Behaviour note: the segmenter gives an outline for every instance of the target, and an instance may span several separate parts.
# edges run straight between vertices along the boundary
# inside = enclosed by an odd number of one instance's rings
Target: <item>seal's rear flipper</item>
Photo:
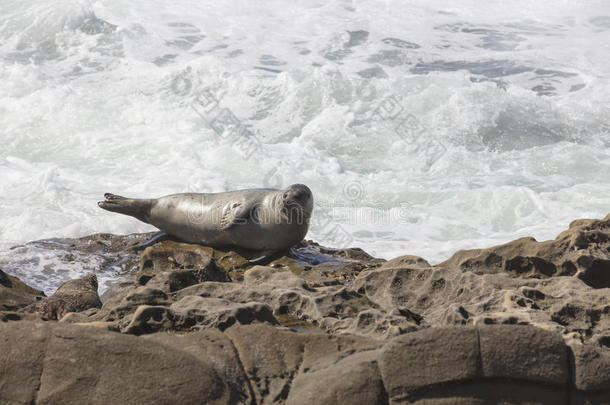
[[[132,216],[144,222],[148,222],[148,219],[152,205],[152,200],[148,199],[132,199],[108,193],[104,194],[105,200],[98,202],[98,206],[103,209],[113,212],[121,213],[122,214]]]
[[[105,193],[104,196],[107,201],[118,200],[124,200],[128,198],[122,196],[116,195],[109,193]]]

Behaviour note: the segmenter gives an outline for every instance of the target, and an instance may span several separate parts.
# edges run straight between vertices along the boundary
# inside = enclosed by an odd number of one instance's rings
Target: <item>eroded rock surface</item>
[[[539,242],[530,237],[523,238],[498,246],[487,249],[479,249],[458,251],[449,259],[438,266],[444,267],[455,267],[481,274],[493,274],[502,272],[516,277],[535,278],[547,278],[555,276],[570,276],[575,275],[593,288],[610,288],[610,261],[608,257],[610,253],[610,215],[601,220],[583,219],[574,221],[570,224],[569,229],[563,232],[554,240]]]
[[[152,380],[174,370],[156,371],[154,365],[167,360],[145,351],[160,345],[189,364],[211,388],[203,395],[194,383],[176,400],[190,401],[198,395],[211,403],[346,403],[543,403],[610,403],[610,215],[602,220],[577,220],[553,241],[539,242],[527,237],[496,247],[458,252],[446,262],[432,267],[424,258],[406,255],[387,261],[373,258],[359,249],[333,250],[309,241],[265,259],[253,252],[215,249],[163,239],[144,250],[135,246],[140,236],[100,237],[121,247],[103,246],[117,264],[125,251],[130,260],[130,270],[99,299],[95,275],[67,282],[48,298],[6,273],[0,271],[0,343],[18,348],[0,361],[0,387],[13,381],[4,363],[28,369],[17,375],[29,383],[0,394],[1,402],[54,402],[63,395],[77,401],[91,394],[104,401],[129,400],[136,394],[111,392],[110,386],[124,387],[130,380],[98,379],[99,393],[76,389],[79,379],[75,370],[60,388],[52,388],[55,365],[49,361],[62,362],[54,348],[71,353],[70,347],[58,344],[69,338],[109,350],[109,359],[133,345],[145,346],[133,352],[133,364],[144,368]],[[81,346],[71,358],[87,359],[94,355]],[[98,367],[102,377],[106,371],[105,361]],[[37,317],[61,322],[38,322]],[[117,339],[117,351],[112,350],[112,339]],[[82,254],[84,244],[74,243]],[[28,337],[20,343],[18,334]]]
[[[41,291],[33,288],[25,284],[18,278],[6,273],[0,269],[0,311],[14,311],[36,302],[44,298],[45,294]]]
[[[21,320],[24,316],[18,312],[29,305],[31,305],[45,298],[44,292],[33,288],[23,283],[20,279],[5,272],[0,269],[0,321],[6,322],[9,321]]]
[[[0,351],[0,402],[8,404],[37,403],[114,403],[311,404],[465,403],[530,403],[539,404],[606,403],[610,399],[609,357],[589,348],[572,349],[555,333],[530,326],[486,325],[470,327],[431,328],[384,340],[355,336],[302,333],[261,324],[231,327],[224,332],[212,329],[187,334],[157,333],[139,337],[102,330],[92,326],[44,322],[0,323],[0,344],[11,349]]]

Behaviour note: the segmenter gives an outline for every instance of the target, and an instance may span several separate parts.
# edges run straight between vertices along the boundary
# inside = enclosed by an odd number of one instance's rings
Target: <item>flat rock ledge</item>
[[[417,256],[403,256],[387,261],[371,257],[360,249],[329,249],[309,241],[269,258],[259,259],[255,252],[221,250],[164,239],[141,250],[137,245],[151,235],[98,235],[72,240],[35,241],[20,249],[54,249],[73,263],[82,260],[84,278],[66,281],[50,296],[23,283],[14,269],[0,269],[0,404],[122,403],[281,404],[383,404],[388,403],[479,404],[610,404],[610,215],[601,220],[576,220],[553,241],[538,242],[529,237],[486,249],[461,251],[435,267]],[[98,297],[98,277],[107,277],[108,268],[123,277]]]

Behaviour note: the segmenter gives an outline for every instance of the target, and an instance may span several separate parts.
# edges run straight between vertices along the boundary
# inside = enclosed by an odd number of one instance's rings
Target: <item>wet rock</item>
[[[340,258],[357,261],[373,266],[377,266],[385,262],[385,260],[373,257],[360,248],[335,249],[322,246],[315,242],[307,240],[306,241],[300,242],[293,250],[292,254],[298,257],[302,257],[310,255],[318,256],[321,259],[327,261],[336,261]]]
[[[84,275],[93,272],[97,275],[101,292],[111,285],[131,275],[136,271],[140,252],[138,247],[153,235],[152,233],[126,235],[96,234],[80,238],[57,238],[35,241],[11,248],[11,260],[3,264],[3,270],[17,277],[30,286],[38,286],[42,279],[47,285],[51,282],[58,286],[72,278],[80,278],[76,274]],[[45,271],[41,272],[40,256],[45,258]],[[54,289],[50,289],[46,294],[51,294]]]
[[[57,320],[61,319],[66,314],[72,312],[80,312],[92,308],[100,308],[102,304],[97,292],[98,286],[96,274],[92,273],[80,279],[70,280],[62,284],[53,295],[25,308],[24,311],[40,313],[44,319]]]

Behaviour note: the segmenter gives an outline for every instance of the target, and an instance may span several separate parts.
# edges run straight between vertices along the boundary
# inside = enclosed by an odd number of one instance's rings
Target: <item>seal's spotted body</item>
[[[313,207],[313,196],[308,187],[300,184],[295,184],[284,190],[268,189],[249,189],[218,193],[190,193],[169,195],[155,199],[131,199],[110,194],[105,194],[105,200],[98,203],[101,208],[131,216],[155,226],[162,231],[188,242],[201,244],[213,247],[225,247],[230,246],[258,250],[279,250],[289,248],[303,239],[307,232]]]

